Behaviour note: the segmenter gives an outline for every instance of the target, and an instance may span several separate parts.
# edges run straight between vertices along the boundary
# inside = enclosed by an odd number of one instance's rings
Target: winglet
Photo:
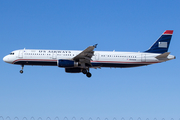
[[[98,44],[96,44],[92,46],[94,47],[95,48],[96,48]]]

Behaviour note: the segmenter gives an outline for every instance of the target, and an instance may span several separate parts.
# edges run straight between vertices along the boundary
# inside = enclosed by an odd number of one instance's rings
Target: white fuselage
[[[93,75],[89,72],[89,68],[113,67],[118,68],[136,67],[158,63],[159,63],[170,60],[175,59],[175,56],[171,55],[169,51],[168,50],[173,32],[173,30],[166,30],[156,41],[149,49],[143,52],[126,52],[104,51],[94,51],[94,50],[97,46],[97,44],[88,47],[84,50],[82,51],[68,50],[37,50],[29,49],[17,50],[12,52],[8,55],[3,58],[4,61],[11,64],[17,64],[22,66],[22,70],[20,70],[20,73],[23,73],[23,69],[24,65],[33,65],[52,66],[56,66],[64,68],[67,73],[79,73],[81,72],[90,78]]]
[[[134,67],[146,65],[163,62],[169,60],[173,59],[176,57],[172,55],[168,55],[167,58],[162,59],[158,59],[155,57],[162,54],[155,53],[137,52],[125,52],[105,51],[94,51],[94,56],[90,59],[92,59],[91,62],[92,66],[90,66],[90,68],[107,67],[130,67]],[[33,65],[52,66],[57,66],[59,58],[60,59],[62,59],[71,60],[82,51],[66,50],[41,50],[29,49],[25,49],[23,50],[16,50],[12,52],[11,53],[11,54],[4,57],[3,60],[8,63],[12,64],[27,65]],[[79,66],[74,66],[77,67]]]

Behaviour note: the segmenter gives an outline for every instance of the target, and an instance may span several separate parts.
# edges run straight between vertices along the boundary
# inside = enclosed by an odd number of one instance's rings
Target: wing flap
[[[75,61],[80,62],[81,66],[84,67],[85,67],[85,64],[87,64],[91,65],[91,62],[89,62],[93,59],[91,59],[94,54],[94,50],[93,52],[94,48],[96,48],[97,44],[96,44],[92,46],[90,46],[77,55],[72,59]]]
[[[73,58],[73,60],[78,61],[76,60],[83,59],[85,57],[91,58],[93,56],[94,52],[95,51],[93,51],[95,47],[94,46],[90,46],[83,51]]]

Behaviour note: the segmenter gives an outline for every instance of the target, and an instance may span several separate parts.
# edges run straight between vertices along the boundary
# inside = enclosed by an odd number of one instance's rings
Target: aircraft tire
[[[89,72],[87,72],[86,76],[89,78],[93,75]]]
[[[23,70],[20,70],[21,75],[23,72]]]
[[[82,73],[85,74],[87,74],[87,70],[86,69],[82,69]]]

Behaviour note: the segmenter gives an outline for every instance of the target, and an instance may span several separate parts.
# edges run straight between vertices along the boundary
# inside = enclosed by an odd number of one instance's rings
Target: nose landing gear
[[[23,71],[24,65],[20,65],[22,66],[20,72],[22,75]]]

